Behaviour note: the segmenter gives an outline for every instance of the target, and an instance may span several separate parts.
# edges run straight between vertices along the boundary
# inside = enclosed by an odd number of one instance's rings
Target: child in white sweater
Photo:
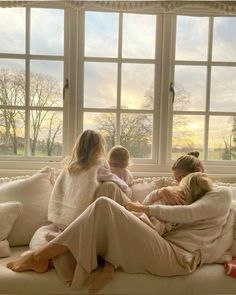
[[[212,182],[208,176],[204,173],[200,172],[195,172],[183,177],[178,186],[172,186],[164,187],[158,190],[151,192],[144,200],[142,204],[137,202],[129,203],[126,207],[129,211],[133,211],[133,212],[137,217],[157,231],[161,235],[171,230],[176,224],[165,222],[160,220],[155,217],[155,205],[187,205],[193,203],[202,197],[206,193],[212,190]]]

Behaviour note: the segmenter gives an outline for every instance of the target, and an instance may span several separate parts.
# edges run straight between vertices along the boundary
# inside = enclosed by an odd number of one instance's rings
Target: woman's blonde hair
[[[191,173],[181,179],[179,186],[180,191],[182,191],[186,198],[186,202],[188,203],[192,203],[196,201],[202,197],[206,193],[212,190],[213,186],[213,184],[211,180],[207,175],[206,173],[200,172],[193,172],[195,173]]]
[[[177,170],[181,170],[187,173],[198,172],[204,172],[204,168],[201,162],[198,158],[199,156],[199,152],[197,151],[192,151],[194,152],[190,152],[185,155],[179,157],[174,163],[172,167],[173,172],[174,171]]]
[[[92,130],[87,129],[83,132],[77,139],[72,151],[72,155],[70,160],[68,164],[68,169],[69,173],[73,174],[84,169],[88,169],[95,164],[98,159],[99,158],[105,156],[105,146],[104,148],[105,141],[103,137],[99,132]]]
[[[112,147],[108,153],[108,161],[110,165],[110,166],[114,167],[125,168],[129,165],[129,161],[130,155],[128,150],[124,147],[120,145],[115,145],[117,146]]]

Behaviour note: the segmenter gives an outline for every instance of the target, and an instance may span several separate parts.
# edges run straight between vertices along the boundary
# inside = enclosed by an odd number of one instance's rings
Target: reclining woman
[[[193,172],[184,177],[180,182],[178,186],[169,186],[158,189],[152,192],[146,197],[142,203],[136,202],[131,202],[126,205],[126,208],[134,214],[140,219],[155,230],[162,236],[167,232],[179,225],[174,223],[166,222],[160,220],[155,217],[155,205],[188,205],[200,199],[203,195],[212,190],[213,184],[210,178],[205,173],[201,172]],[[152,205],[152,209],[148,210],[150,205]]]
[[[48,261],[53,258],[53,261],[64,258],[64,264],[56,266],[59,276],[73,288],[82,288],[89,274],[98,267],[97,257],[100,256],[106,261],[128,273],[150,273],[155,275],[166,276],[186,275],[194,271],[202,264],[216,262],[231,245],[231,238],[218,248],[216,241],[220,239],[225,225],[229,220],[230,213],[231,195],[227,188],[215,187],[201,198],[190,205],[179,205],[175,206],[155,205],[155,217],[166,222],[179,223],[178,227],[165,234],[163,237],[119,204],[109,198],[101,197],[94,202],[60,234],[50,242],[8,263],[7,267],[15,271],[24,271],[28,270],[43,271],[48,270]],[[192,155],[185,155],[176,160],[173,166],[173,172],[177,182],[190,173],[204,170],[202,164],[199,159]],[[147,206],[148,210],[152,211],[152,206]],[[70,271],[65,272],[66,265]]]

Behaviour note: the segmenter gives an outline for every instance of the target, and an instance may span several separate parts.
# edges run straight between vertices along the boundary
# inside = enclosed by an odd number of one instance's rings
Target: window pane
[[[154,65],[140,64],[122,64],[122,79],[121,96],[121,100],[122,108],[131,109],[153,109],[154,91]]]
[[[16,105],[20,106],[24,105],[25,101],[25,64],[23,60],[7,59],[0,59],[0,105]]]
[[[30,42],[31,46],[30,50],[31,54],[57,55],[63,55],[64,51],[64,10],[32,8],[31,11],[31,37]]]
[[[63,106],[63,62],[55,61],[31,61],[30,84],[30,93],[31,105],[41,107],[45,106],[49,106],[54,107]]]
[[[210,107],[212,111],[227,111],[231,112],[236,110],[236,95],[235,97],[236,89],[236,79],[235,81],[236,73],[236,67],[212,67],[211,86],[211,94]]]
[[[84,70],[85,70],[84,79],[84,106],[94,108],[116,108],[117,84],[117,64],[113,63],[93,62],[86,62]]]
[[[200,156],[202,156],[203,149],[204,131],[204,116],[188,115],[174,115],[173,119],[173,123],[172,146],[172,159],[176,159],[184,153],[191,151],[196,150],[200,152]]]
[[[25,53],[25,8],[0,8],[0,41],[1,39],[0,46],[0,52],[3,53]]]
[[[1,109],[0,112],[0,154],[3,155],[13,155],[20,156],[24,155],[25,137],[24,131],[25,129],[24,123],[25,115],[24,111],[19,110]]]
[[[236,26],[236,17],[215,17],[214,20],[213,42],[213,46],[212,59],[215,61],[236,61],[236,36],[235,32]]]
[[[156,28],[156,16],[152,15],[134,14],[129,14],[125,13],[123,16],[123,45],[122,56],[126,58],[146,58],[153,59],[155,56],[155,50]]]
[[[63,120],[63,116],[62,112],[56,112],[48,111],[36,110],[31,112],[30,119],[31,120],[30,125],[31,130],[30,139],[31,155],[36,156],[62,156],[62,134]]]
[[[85,15],[85,56],[104,57],[117,57],[118,53],[118,13],[96,12],[86,12]]]
[[[178,16],[177,19],[176,45],[176,60],[207,60],[208,35],[208,17],[198,17],[182,16]]]
[[[92,129],[100,131],[104,137],[106,141],[106,149],[107,151],[113,146],[116,144],[116,140],[117,136],[116,131],[116,115],[113,113],[95,113],[88,112],[84,113],[84,130],[87,129]]]
[[[152,154],[152,136],[153,116],[148,114],[122,114],[121,119],[121,125],[120,144],[128,149],[132,158],[151,158]]]
[[[200,111],[205,109],[206,85],[206,67],[200,66],[175,66],[175,90],[176,92],[174,105],[174,109],[177,110]]]
[[[209,160],[236,160],[236,116],[232,117],[226,116],[210,116],[209,131],[208,155]]]

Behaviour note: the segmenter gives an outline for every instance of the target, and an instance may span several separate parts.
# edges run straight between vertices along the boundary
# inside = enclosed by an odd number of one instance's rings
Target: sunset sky
[[[63,10],[39,9],[33,8],[31,12],[31,38],[30,50],[31,54],[63,56],[63,38],[64,30],[63,25],[64,19]],[[118,57],[118,28],[119,14],[112,12],[107,13],[86,12],[85,33],[85,57],[103,57],[114,58]],[[84,107],[111,108],[116,107],[117,99],[117,64],[113,62],[102,63],[94,62],[85,62]],[[123,13],[123,40],[121,56],[125,58],[138,58],[149,60],[155,58],[156,16],[152,15],[140,15]],[[192,17],[178,16],[177,23],[176,61],[206,61],[208,54],[208,17]],[[153,96],[154,74],[154,64],[122,63],[121,93],[121,106],[131,109],[143,109],[147,94]],[[210,111],[228,112],[236,110],[236,66],[212,66],[211,72]],[[206,103],[206,87],[207,67],[203,65],[178,65],[175,69],[175,78],[176,86],[181,87],[188,93],[189,99],[183,110],[204,111]],[[4,40],[0,45],[0,53],[25,53],[25,8],[12,8],[10,9],[0,9],[0,40]],[[236,17],[215,17],[214,22],[212,61],[236,62]],[[63,63],[59,61],[31,61],[31,72],[54,76],[62,86],[63,80]],[[212,117],[210,121],[210,145],[214,146],[222,144],[222,137],[230,131],[230,117]],[[202,144],[203,124],[203,117],[193,116],[189,122],[190,129],[195,132],[194,140],[197,145]],[[17,68],[23,70],[25,66],[23,60],[0,59],[0,67]],[[219,119],[221,123],[219,128]]]

